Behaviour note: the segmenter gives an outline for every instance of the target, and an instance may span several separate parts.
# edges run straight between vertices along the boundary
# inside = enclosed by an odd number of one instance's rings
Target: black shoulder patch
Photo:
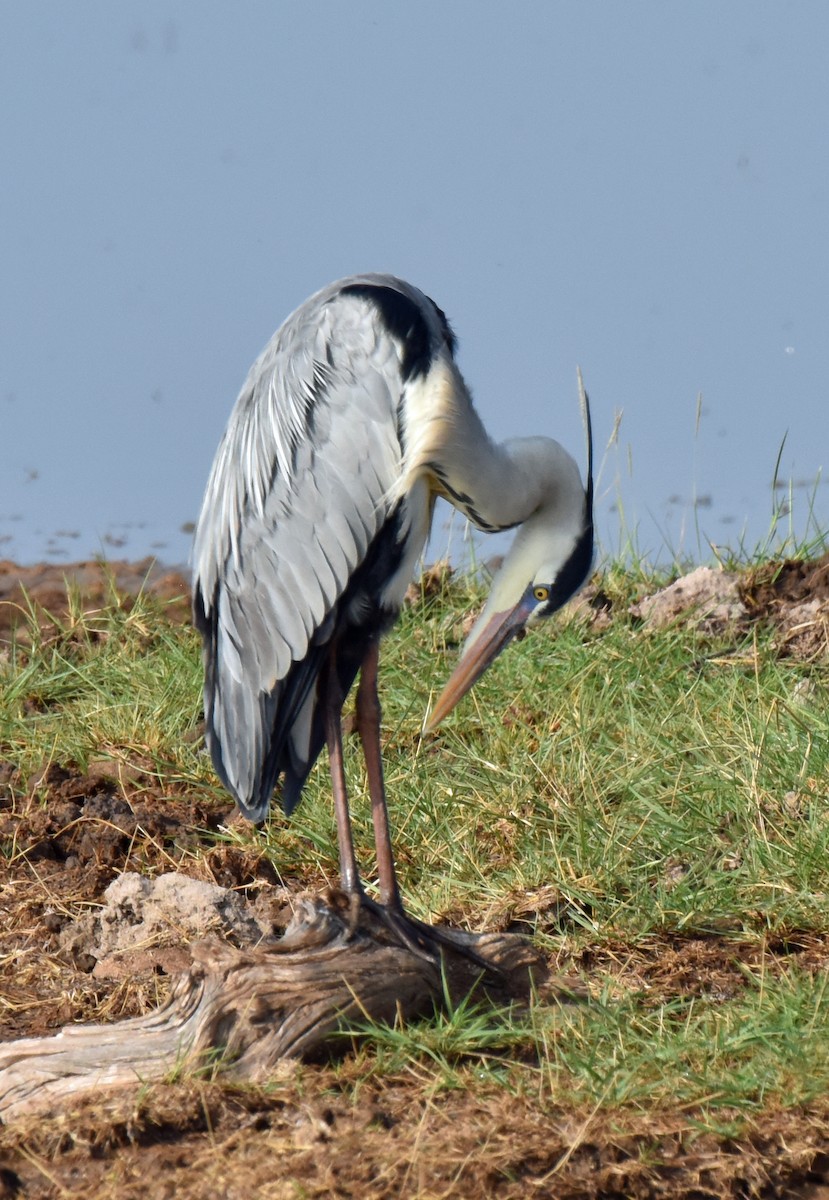
[[[435,356],[435,351],[427,322],[417,304],[407,296],[391,287],[373,284],[357,283],[343,286],[341,294],[358,296],[373,304],[381,316],[387,328],[403,345],[402,373],[404,380],[425,376],[429,371]]]

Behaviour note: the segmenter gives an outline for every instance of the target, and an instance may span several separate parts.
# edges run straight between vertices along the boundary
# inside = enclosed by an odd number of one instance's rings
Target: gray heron
[[[442,310],[420,290],[390,275],[368,274],[345,278],[316,293],[288,317],[251,368],[231,414],[210,474],[194,539],[194,619],[204,641],[206,739],[217,774],[251,822],[264,821],[276,786],[286,814],[294,810],[312,766],[328,744],[342,886],[356,904],[368,904],[398,930],[413,928],[403,909],[394,866],[382,772],[377,681],[379,639],[394,624],[428,536],[435,498],[442,495],[483,532],[519,528],[451,677],[432,710],[427,729],[442,721],[496,657],[526,627],[554,613],[583,585],[593,559],[592,454],[588,400],[579,383],[589,450],[585,485],[573,457],[552,438],[530,437],[495,443],[486,432],[455,361],[456,340]],[[379,906],[363,892],[353,843],[342,757],[341,708],[359,672],[355,719],[365,757],[376,847]]]

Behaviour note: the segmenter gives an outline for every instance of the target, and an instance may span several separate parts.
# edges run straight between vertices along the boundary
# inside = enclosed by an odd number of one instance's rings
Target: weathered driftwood
[[[68,1026],[51,1038],[26,1039],[0,1046],[0,1115],[5,1119],[35,1108],[55,1108],[62,1100],[89,1092],[162,1077],[175,1069],[215,1069],[233,1077],[254,1081],[266,1079],[279,1059],[314,1056],[344,1027],[368,1019],[393,1021],[398,1014],[407,1019],[426,1012],[445,995],[439,967],[393,941],[369,912],[361,912],[357,929],[351,929],[339,894],[302,898],[282,940],[243,951],[213,938],[194,945],[192,967],[175,981],[167,1004],[152,1014],[110,1025]],[[485,974],[465,956],[446,951],[443,972],[450,995],[459,998],[476,986],[497,1001],[524,996],[546,976],[542,961],[526,940],[511,934],[471,934],[443,929],[443,933],[461,946],[468,946],[495,969]]]

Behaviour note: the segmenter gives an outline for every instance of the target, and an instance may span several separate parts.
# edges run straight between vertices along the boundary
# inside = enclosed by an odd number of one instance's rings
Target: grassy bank
[[[603,1163],[623,1143],[644,1184],[618,1175],[620,1189],[647,1190],[664,1170],[667,1148],[709,1137],[721,1153],[727,1139],[743,1139],[743,1153],[760,1155],[758,1139],[778,1136],[796,1112],[804,1130],[820,1127],[829,1093],[829,796],[829,677],[826,656],[804,661],[785,655],[772,621],[754,620],[711,631],[691,617],[660,629],[645,629],[627,613],[629,604],[661,583],[637,571],[609,568],[596,581],[602,607],[579,606],[509,650],[436,734],[421,738],[422,715],[451,667],[465,616],[482,598],[475,582],[433,579],[386,642],[382,672],[387,780],[402,889],[416,915],[482,927],[524,929],[548,952],[553,968],[583,976],[590,1001],[561,1007],[540,1001],[530,1011],[494,1013],[470,1006],[405,1029],[373,1029],[339,1067],[304,1067],[260,1095],[263,1106],[325,1095],[355,1112],[366,1096],[405,1094],[414,1125],[395,1117],[406,1176],[437,1102],[489,1112],[493,1130],[522,1112],[537,1194],[567,1194],[589,1144]],[[48,763],[87,773],[104,759],[120,763],[132,798],[195,795],[228,808],[200,746],[200,650],[188,626],[170,623],[156,603],[141,599],[88,614],[79,609],[0,660],[0,759],[5,765],[5,809],[24,824],[7,825],[3,848],[9,871],[28,870],[25,815],[50,802]],[[218,846],[265,857],[287,886],[319,886],[337,874],[328,771],[320,763],[291,822],[276,813],[264,836],[243,825],[202,833],[173,864],[185,872]],[[349,738],[347,756],[359,853],[371,879],[371,843],[358,744]],[[514,1167],[495,1152],[482,1194],[522,1195]],[[813,1131],[787,1166],[803,1170],[822,1143]],[[127,863],[151,871],[171,869],[170,853]],[[409,1194],[456,1194],[432,1179]],[[718,1175],[725,1195],[737,1176]],[[545,1116],[552,1123],[537,1145]]]

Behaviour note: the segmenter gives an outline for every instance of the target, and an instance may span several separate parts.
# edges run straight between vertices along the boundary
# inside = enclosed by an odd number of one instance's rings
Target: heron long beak
[[[515,607],[507,611],[493,614],[474,641],[465,648],[458,663],[433,708],[424,726],[424,732],[432,732],[454,708],[501,652],[515,637],[523,632],[530,610],[523,598]]]

